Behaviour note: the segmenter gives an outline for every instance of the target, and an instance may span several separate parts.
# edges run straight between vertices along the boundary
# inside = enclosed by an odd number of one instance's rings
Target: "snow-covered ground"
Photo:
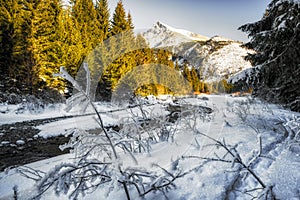
[[[96,113],[92,115],[70,118],[37,126],[38,129],[41,130],[38,135],[45,138],[69,134],[69,130],[76,129],[90,130],[94,129],[99,128],[99,125],[95,119]],[[112,112],[108,112],[107,108],[104,108],[101,104],[97,106],[98,111],[102,113],[107,111],[107,113],[101,115],[105,126],[107,127],[111,126],[115,126],[119,124],[122,119],[130,117],[132,112],[136,114],[141,115],[141,114],[138,108],[126,109],[122,109],[114,108],[110,106]],[[160,104],[153,105],[147,106],[146,105],[145,110],[151,114],[151,116],[156,116],[162,114],[162,105]],[[92,113],[92,110],[87,112]]]
[[[27,106],[27,103],[24,104],[24,103],[16,105],[10,105],[5,103],[1,103],[3,104],[0,104],[0,125],[5,124],[10,124],[18,122],[33,120],[39,119],[43,119],[59,117],[78,115],[80,115],[80,108],[74,109],[68,112],[66,110],[66,105],[64,104],[52,104],[46,105],[42,108],[37,108],[32,111],[30,108],[32,107],[30,103]],[[97,108],[100,112],[104,112],[119,108],[117,108],[108,103],[96,103]],[[90,108],[85,114],[90,112],[91,114],[92,110]]]
[[[179,173],[184,174],[174,181],[175,186],[170,188],[165,195],[170,199],[249,199],[267,194],[269,187],[278,199],[300,199],[300,141],[299,137],[300,123],[300,114],[291,112],[274,105],[266,104],[257,100],[244,97],[233,97],[221,95],[202,95],[198,97],[180,99],[179,103],[186,106],[182,112],[182,117],[172,124],[158,123],[165,126],[173,135],[173,139],[152,144],[152,149],[148,152],[134,154],[137,163],[133,162],[130,155],[118,151],[122,168],[127,169],[131,168],[152,171],[160,177],[167,173],[162,168],[173,174]],[[36,193],[35,182],[21,175],[20,171],[36,169],[45,172],[64,163],[75,163],[74,154],[68,154],[29,164],[23,167],[8,170],[0,174],[0,199],[13,199],[14,189],[17,191],[18,199],[29,199]],[[150,103],[158,102],[144,107],[144,114],[137,108],[119,110],[115,112],[105,113],[106,111],[119,109],[106,104],[97,104],[97,108],[101,113],[105,125],[116,125],[133,123],[135,119],[141,117],[146,113],[147,118],[159,119],[168,113],[166,109],[166,104],[154,100]],[[89,130],[98,127],[93,115],[89,115],[57,121],[38,126],[41,131],[39,135],[45,137],[55,136],[61,134],[68,134],[68,130],[75,129]],[[6,105],[9,111],[0,115],[1,124],[24,120],[78,114],[75,110],[71,114],[63,111],[64,105],[58,105],[42,113],[33,115],[29,113],[17,114],[13,112],[14,108]],[[126,195],[121,184],[113,183],[108,183],[98,187],[92,192],[78,199],[125,199]],[[71,192],[62,193],[58,197],[51,188],[42,195],[41,199],[67,199]],[[163,193],[157,191],[146,194],[145,199],[165,199]],[[237,161],[239,159],[263,182],[265,189],[261,191],[262,186],[254,176]],[[205,114],[196,111],[202,105],[213,109],[213,114]],[[130,199],[140,199],[134,187],[129,187]],[[223,144],[235,154],[233,157],[219,144]],[[28,176],[38,177],[26,171]],[[122,130],[130,130],[124,126]],[[5,110],[5,104],[0,108]],[[216,145],[217,140],[221,143]],[[166,102],[170,101],[162,98]]]
[[[64,116],[71,115],[71,114],[64,111],[63,109],[64,105],[62,104],[50,105],[45,108],[45,111],[41,110],[37,113],[35,112],[33,113],[28,110],[29,109],[23,110],[23,106],[21,104],[15,105],[7,105],[6,103],[2,103],[1,105],[0,103],[0,116],[1,120],[0,121],[0,125],[5,124],[10,124],[18,122],[26,121],[34,119],[43,119],[51,117],[60,117]]]

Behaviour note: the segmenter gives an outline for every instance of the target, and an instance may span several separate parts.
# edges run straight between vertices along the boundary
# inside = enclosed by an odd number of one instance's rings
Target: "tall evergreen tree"
[[[99,42],[99,38],[101,38],[101,34],[99,21],[97,19],[97,13],[94,5],[92,0],[73,0],[72,13],[73,18],[75,26],[79,31],[81,35],[81,39],[85,50],[85,55],[82,56],[85,57],[89,51],[91,51]]]
[[[34,56],[34,50],[35,48],[33,43],[34,33],[34,28],[33,19],[36,14],[37,10],[38,0],[26,0],[21,2],[22,8],[19,13],[19,17],[20,17],[17,21],[16,27],[14,32],[13,49],[13,60],[14,64],[13,64],[15,71],[12,77],[22,81],[22,86],[18,86],[23,90],[22,93],[34,93],[35,89],[39,87],[38,83],[38,75],[36,67],[36,62]]]
[[[81,64],[83,60],[82,54],[83,56],[85,52],[81,38],[81,34],[79,30],[75,27],[75,23],[73,19],[72,20],[71,12],[72,12],[70,8],[66,8],[65,10],[64,8],[62,15],[60,15],[61,20],[59,20],[60,25],[59,26],[61,30],[60,32],[59,30],[59,40],[61,48],[60,55],[62,61],[62,66],[65,66],[69,73],[74,77],[76,75],[78,68]]]
[[[35,69],[39,77],[46,86],[62,90],[64,87],[64,82],[61,81],[55,78],[53,78],[53,74],[59,72],[59,68],[62,64],[61,53],[61,46],[60,39],[61,34],[60,31],[64,31],[61,22],[63,13],[62,8],[60,4],[60,0],[40,0],[36,8],[35,13],[33,20],[33,36],[32,41],[33,47],[33,51],[35,62]]]
[[[183,75],[188,82],[191,83],[192,83],[192,79],[190,71],[187,64],[185,63],[184,62],[183,71]]]
[[[108,4],[107,0],[97,0],[95,10],[96,8],[96,14],[99,25],[99,27],[101,34],[100,40],[102,40],[98,42],[102,42],[102,41],[107,39],[109,35],[110,27],[110,23],[109,19],[110,15],[109,13]]]
[[[200,83],[199,79],[198,74],[195,68],[193,67],[190,73],[191,75],[192,83],[193,91],[195,92],[199,92],[200,87]]]
[[[115,9],[113,16],[112,22],[111,35],[113,36],[121,33],[125,31],[130,30],[130,26],[127,20],[126,12],[125,11],[122,1],[119,1]]]
[[[130,11],[127,15],[127,28],[125,29],[129,30],[133,30],[134,28],[134,27],[131,14],[130,15]]]
[[[107,66],[99,86],[98,85],[100,95],[96,95],[98,99],[110,100],[111,95],[121,77],[131,70],[135,65],[135,52],[126,53],[124,54],[127,50],[133,48],[135,44],[135,37],[134,37],[132,20],[130,14],[127,17],[122,1],[119,1],[114,11],[113,18],[111,22],[112,26],[110,32],[110,36],[112,36],[109,41],[110,41],[110,56],[114,56],[115,53],[118,57],[114,62]]]
[[[130,11],[127,15],[126,22],[127,20],[126,27],[126,32],[128,36],[127,35],[128,40],[127,38],[128,41],[134,41],[135,39],[134,30],[133,32],[134,28],[134,27],[131,14],[130,15]],[[130,45],[132,45],[132,42],[130,42],[129,46]]]
[[[269,4],[265,14],[260,21],[253,23],[244,25],[240,27],[241,30],[248,33],[251,38],[251,41],[245,44],[246,47],[254,49],[256,53],[248,55],[246,59],[251,61],[256,68],[253,74],[259,74],[251,80],[255,95],[276,103],[280,103],[288,106],[294,110],[300,111],[300,92],[299,88],[300,82],[300,59],[300,30],[300,5],[299,1],[281,0],[274,0]]]
[[[12,67],[13,63],[13,44],[14,36],[16,28],[18,28],[18,24],[21,22],[19,13],[20,14],[22,7],[18,2],[18,0],[1,0],[0,3],[0,71],[1,75],[5,76],[9,76],[11,71],[13,71]]]
[[[180,71],[180,69],[179,65],[178,60],[176,60],[175,65],[175,70]]]

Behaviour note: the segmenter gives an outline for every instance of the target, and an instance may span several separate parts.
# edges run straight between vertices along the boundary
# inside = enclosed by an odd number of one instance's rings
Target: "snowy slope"
[[[209,55],[206,59],[203,64],[203,76],[204,74],[206,80],[212,80],[222,78],[227,76],[230,77],[246,69],[248,69],[252,67],[251,63],[249,61],[245,61],[244,58],[250,51],[244,48],[240,47],[241,44],[237,43],[232,43],[228,45],[227,45],[219,50]]]

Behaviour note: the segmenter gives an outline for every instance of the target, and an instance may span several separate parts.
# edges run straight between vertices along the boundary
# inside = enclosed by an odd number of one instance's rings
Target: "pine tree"
[[[175,70],[180,71],[180,66],[179,68],[178,60],[176,60],[175,66]]]
[[[135,52],[123,53],[135,46],[135,38],[133,30],[133,26],[131,16],[129,13],[127,16],[121,0],[119,1],[113,15],[112,24],[110,35],[112,36],[109,41],[110,43],[110,55],[112,58],[115,54],[119,56],[114,62],[107,66],[100,83],[99,88],[103,88],[98,90],[101,97],[98,95],[97,99],[109,100],[111,95],[113,91],[116,87],[121,77],[122,77],[134,67],[136,63],[135,56]]]
[[[134,28],[133,21],[132,23],[132,18],[130,12],[129,12],[126,19],[127,23],[126,24],[126,28],[127,40],[130,41],[130,45],[129,43],[130,47],[132,45],[132,41],[135,41]]]
[[[13,47],[14,33],[18,23],[20,23],[19,14],[21,10],[21,6],[18,2],[18,0],[1,0],[0,3],[0,71],[1,75],[5,76],[9,76],[14,69],[12,69],[13,61]]]
[[[299,23],[300,19],[300,4],[298,1],[280,0],[274,0],[269,4],[265,14],[260,21],[253,23],[244,25],[239,28],[243,31],[248,33],[252,40],[244,45],[247,47],[253,49],[257,52],[246,57],[246,59],[251,61],[254,66],[256,66],[259,76],[253,77],[251,81],[254,88],[254,94],[258,96],[276,103],[280,103],[288,106],[294,110],[300,111],[300,99],[299,101],[300,92],[299,88],[300,82],[300,58],[300,27]]]
[[[53,74],[59,72],[59,68],[62,64],[61,56],[61,46],[60,39],[62,29],[60,20],[62,20],[61,15],[63,15],[62,8],[60,4],[60,0],[41,0],[37,5],[33,19],[33,38],[30,39],[33,45],[33,49],[32,50],[34,55],[35,63],[34,67],[40,79],[43,83],[43,85],[60,90],[64,90],[64,82],[57,79],[58,78],[53,78]]]
[[[85,51],[82,40],[81,39],[81,34],[79,30],[75,27],[75,23],[71,15],[71,11],[69,8],[65,9],[64,9],[59,21],[60,25],[59,38],[60,47],[61,51],[60,52],[59,57],[61,57],[61,65],[65,67],[72,76],[75,77],[79,67],[83,61],[83,59],[82,55],[84,55]]]
[[[34,28],[33,19],[36,14],[38,2],[37,0],[27,0],[21,2],[22,9],[20,10],[14,33],[13,48],[13,60],[14,74],[11,76],[14,78],[21,81],[18,87],[22,89],[22,93],[30,93],[30,94],[34,93],[39,86],[38,75],[36,67],[36,61],[34,57],[34,50],[35,48],[33,43],[34,33]]]
[[[82,56],[85,57],[88,53],[90,51],[94,48],[99,44],[99,38],[102,38],[99,21],[97,19],[99,16],[96,11],[95,7],[92,0],[73,0],[72,13],[73,18],[75,26],[79,31],[81,35],[81,38],[82,42],[85,52]]]
[[[127,20],[126,14],[122,1],[119,1],[116,8],[115,9],[113,16],[112,22],[111,35],[113,36],[121,33],[125,31],[130,30],[130,26]]]
[[[130,11],[127,16],[127,25],[126,30],[133,30],[134,28],[133,22],[132,21],[132,17],[130,13]]]
[[[187,64],[185,63],[184,62],[183,71],[183,75],[186,80],[190,83],[192,84],[192,79],[190,71]]]
[[[99,43],[100,42],[102,42],[102,41],[107,39],[109,35],[110,27],[110,23],[109,19],[110,15],[109,13],[108,4],[107,0],[97,0],[96,2],[96,6],[95,6],[97,18],[99,25],[99,27],[101,35]]]
[[[200,87],[200,83],[199,79],[198,74],[195,68],[193,67],[190,73],[191,75],[192,83],[193,91],[195,92],[199,92]]]
[[[16,81],[14,87],[21,89],[21,93],[33,93],[39,87],[38,74],[38,69],[36,65],[35,50],[37,48],[34,42],[35,36],[34,32],[36,28],[34,22],[35,15],[38,15],[39,10],[37,9],[39,1],[35,0],[26,0],[22,1],[10,0],[8,1],[1,1],[0,11],[1,13],[1,18],[0,23],[2,28],[0,36],[1,40],[1,45],[0,56],[1,70],[3,73]]]

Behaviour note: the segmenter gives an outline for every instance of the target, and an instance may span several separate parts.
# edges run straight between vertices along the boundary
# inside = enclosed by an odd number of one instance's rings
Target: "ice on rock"
[[[21,140],[17,140],[16,143],[18,145],[24,145],[25,143],[25,141]]]
[[[1,145],[7,145],[11,143],[8,141],[3,141],[2,140]]]

